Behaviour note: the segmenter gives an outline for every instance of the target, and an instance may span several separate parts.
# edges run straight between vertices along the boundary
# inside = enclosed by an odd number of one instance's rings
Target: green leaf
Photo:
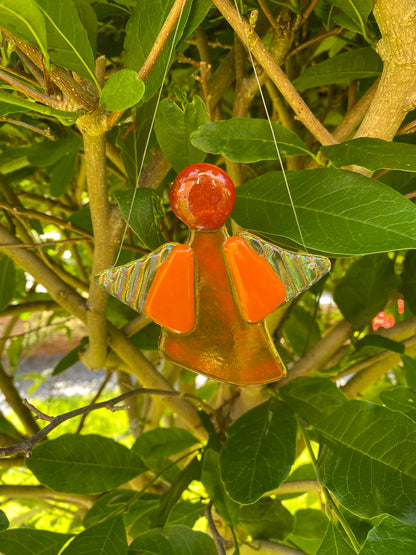
[[[83,555],[112,554],[123,555],[127,554],[127,543],[126,532],[122,516],[120,515],[102,522],[85,530],[75,537],[62,553],[62,555]]]
[[[73,0],[76,8],[82,25],[87,30],[88,36],[89,41],[92,48],[94,57],[96,52],[97,47],[97,43],[98,25],[97,16],[92,6],[90,5],[89,0]]]
[[[98,524],[111,515],[122,508],[126,508],[129,503],[131,507],[131,502],[135,496],[139,496],[137,492],[131,490],[117,489],[103,495],[98,498],[92,507],[88,511],[83,520],[83,525],[86,529],[97,524]],[[156,498],[156,503],[158,503],[159,496],[151,494],[153,498]],[[127,516],[128,512],[124,514]]]
[[[162,496],[159,509],[152,515],[151,524],[152,529],[165,525],[174,506],[181,497],[183,493],[187,488],[191,481],[200,479],[201,469],[201,462],[195,457],[179,474],[171,485],[170,489]]]
[[[52,376],[56,376],[63,372],[67,369],[71,367],[79,361],[79,352],[87,345],[89,341],[89,337],[83,337],[80,341],[79,345],[64,355],[60,361],[56,365],[52,373]]]
[[[360,551],[360,555],[392,555],[393,553],[410,555],[415,552],[416,540],[416,527],[404,524],[391,516],[387,516],[375,527],[370,531],[366,540]]]
[[[199,96],[194,96],[192,102],[186,104],[182,110],[172,99],[165,99],[161,101],[158,108],[155,123],[155,132],[160,146],[166,157],[172,165],[176,172],[179,172],[186,167],[191,164],[203,162],[205,158],[205,153],[195,145],[191,144],[191,133],[198,129],[201,125],[206,124],[209,120],[209,115],[204,102]]]
[[[39,48],[44,56],[45,65],[47,68],[49,60],[47,38],[46,23],[44,17],[35,0],[0,0],[0,18],[2,26],[17,37]]]
[[[367,334],[366,336],[358,341],[354,345],[357,350],[362,349],[366,347],[378,347],[383,350],[389,350],[400,354],[404,354],[405,350],[405,345],[402,343],[388,338],[380,335],[372,334]]]
[[[346,16],[354,22],[358,31],[366,37],[366,23],[373,6],[373,0],[331,0],[331,3],[335,6],[339,8],[344,12]]]
[[[416,248],[416,236],[414,232],[416,221],[416,206],[410,201],[384,184],[355,173],[331,168],[287,172],[287,177],[306,248],[325,254],[339,256],[349,256]],[[233,218],[244,228],[257,232],[272,241],[303,245],[288,196],[286,186],[281,172],[271,172],[246,182],[237,189]],[[395,218],[390,217],[394,206]]]
[[[145,90],[144,82],[139,79],[136,71],[128,69],[124,69],[113,74],[106,82],[101,94],[101,103],[104,108],[109,111],[113,111],[124,110],[133,106],[139,102],[142,98]]]
[[[416,422],[416,391],[411,388],[403,386],[397,386],[393,389],[384,391],[380,393],[380,400],[389,408],[403,413]]]
[[[134,195],[134,201],[132,210],[131,208],[133,192],[132,191],[116,192],[115,196],[123,216],[137,236],[141,244],[152,251],[165,242],[160,230],[160,226],[164,216],[164,208],[162,199],[154,190],[147,188],[136,188]]]
[[[416,390],[416,359],[406,355],[402,355],[402,363],[404,372],[408,386],[415,390]]]
[[[288,541],[306,553],[315,553],[320,544],[328,526],[328,519],[324,513],[320,510],[312,509],[300,509],[295,514],[294,530],[287,540]]]
[[[335,525],[331,522],[328,527],[325,536],[316,553],[316,555],[355,555],[355,551],[350,545]]]
[[[16,286],[16,276],[14,263],[8,256],[4,255],[0,257],[0,310],[4,310],[9,304],[13,298],[15,292]]]
[[[9,521],[4,511],[0,510],[0,532],[3,532],[8,529],[9,525]]]
[[[161,327],[157,324],[155,322],[151,322],[144,328],[129,338],[131,342],[135,345],[137,349],[142,350],[151,350],[156,351],[158,350],[159,338],[161,331]]]
[[[199,502],[183,501],[179,501],[173,508],[169,516],[167,523],[168,526],[179,525],[186,526],[192,529],[195,523],[199,518],[203,516],[206,509],[206,504]]]
[[[294,518],[290,512],[283,506],[280,500],[268,498],[262,498],[256,504],[241,506],[239,516],[239,526],[255,539],[273,539],[283,541],[293,530],[294,522]]]
[[[297,425],[295,416],[287,406],[275,398],[250,410],[233,423],[227,433],[227,439],[220,456],[221,475],[227,492],[232,499],[239,503],[246,504],[254,503],[265,493],[278,487],[288,475],[295,458]]]
[[[217,555],[217,551],[214,542],[208,535],[201,532],[191,530],[183,526],[172,526],[164,528],[151,530],[135,539],[130,546],[128,551],[128,555],[132,555],[138,553],[149,555]]]
[[[214,154],[221,154],[232,161],[248,163],[263,160],[277,160],[278,156],[274,142],[273,132],[279,147],[281,156],[313,155],[308,149],[305,143],[291,130],[276,123],[272,123],[273,133],[270,128],[269,122],[263,119],[236,118],[204,124],[192,134],[191,141],[194,146],[206,152]]]
[[[98,83],[95,76],[95,66],[94,55],[88,37],[88,33],[81,23],[76,9],[72,0],[35,0],[41,10],[45,20],[48,43],[48,47],[52,61],[57,65],[74,71],[82,77],[95,83],[98,88]]]
[[[206,16],[209,11],[213,6],[211,0],[193,0],[189,16],[187,20],[185,28],[183,33],[183,37],[186,38],[194,32],[200,25],[204,20]]]
[[[322,154],[331,161],[334,166],[338,167],[351,165],[353,164],[364,167],[372,171],[383,169],[399,170],[409,172],[416,172],[416,146],[411,144],[386,141],[380,139],[364,137],[350,140],[340,144],[321,147]]]
[[[64,534],[43,530],[20,528],[22,529],[10,529],[0,534],[0,552],[6,555],[58,555],[62,547],[72,536],[71,534]]]
[[[384,254],[377,254],[360,259],[353,263],[334,291],[334,299],[343,315],[355,328],[360,329],[370,322],[373,317],[383,309],[391,292],[399,290],[401,285],[401,278],[394,273],[394,261]]]
[[[333,84],[346,84],[354,80],[372,77],[376,77],[381,74],[383,65],[381,60],[377,53],[371,47],[365,47],[348,51],[335,56],[308,68],[297,78],[292,82],[297,89],[302,91],[310,88]]]
[[[305,348],[309,349],[320,340],[321,336],[318,324],[313,319],[311,314],[301,307],[297,305],[290,310],[289,315],[284,325],[283,331],[285,339],[289,344],[297,355],[302,356]]]
[[[235,527],[239,518],[239,505],[229,498],[224,488],[224,485],[221,479],[219,468],[219,453],[208,447],[205,451],[203,460],[201,480],[210,498],[214,504],[217,511],[231,527]]]
[[[346,401],[345,396],[340,392],[335,383],[326,378],[314,377],[305,377],[307,376],[294,379],[280,389],[280,392],[284,399],[291,407],[295,411],[307,422],[311,424],[317,423],[327,416],[331,414],[343,405]]]
[[[58,198],[63,195],[66,191],[74,176],[79,147],[78,143],[74,143],[74,147],[72,151],[64,155],[52,170],[50,174],[49,190],[51,196]]]
[[[407,251],[403,265],[402,282],[403,280],[402,290],[404,297],[405,302],[409,304],[410,308],[415,315],[416,313],[416,250],[412,250],[408,252]]]
[[[170,456],[181,453],[196,444],[198,440],[184,428],[171,427],[169,428],[159,428],[143,433],[136,441],[131,450],[136,453],[145,461],[161,460],[166,466],[167,460]]]
[[[370,518],[387,513],[406,521],[414,523],[416,511],[416,469],[414,454],[416,447],[416,423],[403,414],[369,402],[354,400],[345,403],[337,410],[314,426],[320,441],[320,448],[317,467],[317,475],[321,484],[329,488],[340,503],[353,513],[363,518]]]
[[[37,446],[26,464],[40,482],[56,491],[81,494],[92,493],[101,493],[109,489],[117,487],[147,470],[146,466],[137,455],[124,446],[108,438],[97,435],[88,435],[66,434],[60,437]]]
[[[142,67],[172,7],[174,0],[142,0],[136,3],[132,14],[126,25],[125,31],[126,35],[124,43],[125,55],[124,62],[128,68],[137,71]],[[163,76],[167,67],[175,60],[175,55],[170,56],[173,41],[174,37],[176,46],[180,40],[190,13],[192,2],[186,2],[177,29],[169,37],[159,57],[146,80],[145,101],[151,98],[163,84]]]

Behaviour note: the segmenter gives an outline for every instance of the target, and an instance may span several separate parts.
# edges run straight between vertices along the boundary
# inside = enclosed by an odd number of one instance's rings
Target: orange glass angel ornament
[[[96,278],[97,282],[110,293],[139,312],[143,312],[162,327],[158,348],[165,358],[185,368],[223,382],[239,385],[261,384],[277,380],[286,374],[286,369],[265,327],[264,318],[280,306],[308,288],[330,270],[329,260],[323,257],[291,253],[246,232],[240,232],[230,238],[224,225],[234,206],[235,190],[232,181],[224,171],[212,164],[193,164],[179,173],[172,186],[170,197],[173,211],[191,230],[186,244],[168,243],[137,261],[100,272]]]

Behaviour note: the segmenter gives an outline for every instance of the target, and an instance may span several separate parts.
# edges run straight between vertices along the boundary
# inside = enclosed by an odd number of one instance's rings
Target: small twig
[[[29,403],[27,399],[23,399],[23,404],[32,411],[36,415],[36,419],[43,420],[50,422],[54,421],[55,417],[53,417],[49,416],[38,409],[33,405]]]
[[[37,409],[35,409],[38,416],[41,414],[47,418],[41,418],[47,420],[51,418],[50,423],[32,436],[14,445],[0,449],[0,458],[13,455],[20,453],[25,453],[30,456],[32,449],[36,444],[47,436],[51,431],[64,422],[73,418],[104,408],[112,411],[117,410],[124,410],[126,407],[116,407],[117,404],[132,396],[140,394],[155,395],[163,397],[178,397],[191,400],[206,408],[209,407],[204,402],[194,395],[189,394],[172,390],[168,390],[148,388],[138,388],[126,392],[109,400],[91,404],[54,417],[48,417],[42,413]],[[214,409],[210,407],[211,413]]]
[[[278,33],[279,35],[281,32],[281,28],[280,30],[276,20],[266,3],[265,0],[258,0],[260,6],[264,14],[272,26]]]
[[[317,42],[321,41],[326,38],[330,36],[337,35],[343,32],[345,30],[340,27],[324,33],[313,38],[301,44],[295,48],[287,55],[286,59],[290,58],[294,56],[306,48]]]
[[[32,125],[25,122],[6,117],[1,117],[0,120],[17,126],[25,128],[33,132],[44,136],[52,141],[56,141],[57,139],[51,132],[50,127],[45,130]]]
[[[82,238],[81,236],[76,238],[70,238],[59,240],[40,242],[42,243],[24,244],[17,244],[19,245],[11,244],[0,244],[0,249],[15,248],[27,248],[31,249],[36,248],[41,248],[50,246],[54,246],[60,244],[79,242],[92,242],[92,239],[87,237]]]
[[[319,1],[320,0],[312,0],[309,6],[307,7],[302,16],[302,18],[300,22],[300,26],[303,25],[308,18],[310,16],[317,5]]]
[[[226,555],[226,552],[224,546],[225,541],[219,533],[215,525],[212,515],[212,501],[211,499],[205,511],[205,515],[208,521],[209,527],[215,544],[219,555]]]

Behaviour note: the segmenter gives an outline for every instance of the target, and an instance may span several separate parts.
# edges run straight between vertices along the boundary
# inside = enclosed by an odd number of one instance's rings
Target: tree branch
[[[12,499],[21,498],[50,499],[60,500],[69,503],[89,509],[98,497],[91,495],[80,495],[61,493],[53,491],[42,485],[0,485],[0,497],[4,497]]]
[[[249,47],[253,55],[285,98],[303,124],[317,139],[322,145],[333,144],[337,142],[325,127],[320,122],[311,111],[285,74],[279,66],[260,38],[243,18],[240,19],[239,14],[228,0],[212,0],[214,5],[218,8],[224,17],[229,23],[244,44],[248,41]]]

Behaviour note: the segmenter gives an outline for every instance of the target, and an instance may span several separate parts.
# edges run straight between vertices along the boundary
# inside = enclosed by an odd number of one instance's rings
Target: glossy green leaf
[[[405,302],[409,304],[410,308],[415,315],[416,313],[416,250],[412,250],[407,252],[404,260],[402,278],[403,283],[402,290],[404,297]]]
[[[39,48],[44,56],[46,67],[49,59],[48,52],[47,35],[45,19],[40,8],[34,0],[0,0],[0,18],[2,27],[9,31],[17,37]]]
[[[263,160],[278,160],[278,155],[273,136],[274,135],[278,144],[281,156],[312,155],[303,141],[292,130],[273,122],[273,133],[267,120],[262,119],[234,118],[205,124],[192,134],[192,144],[203,151],[215,154],[221,154],[231,161],[248,163]]]
[[[366,540],[360,551],[360,555],[388,555],[397,554],[410,555],[416,552],[416,526],[407,525],[391,516],[387,516],[375,527],[370,531]]]
[[[332,84],[346,84],[354,80],[380,76],[382,69],[382,61],[376,52],[370,47],[355,49],[342,53],[310,67],[305,70],[300,77],[296,78],[293,82],[294,86],[299,90],[303,90],[315,87],[319,87]]]
[[[147,143],[151,129],[153,116],[156,109],[156,97],[149,101],[134,110],[135,121],[135,125],[126,128],[120,127],[117,143],[120,149],[122,158],[127,172],[129,189],[136,188],[138,175],[141,170],[143,156],[149,147],[153,145],[154,136],[150,133],[150,141],[148,146]]]
[[[108,554],[127,555],[127,543],[126,532],[122,516],[120,515],[113,518],[108,519],[85,530],[75,537],[62,553],[62,555],[87,555]]]
[[[128,68],[137,71],[142,67],[172,7],[174,0],[142,0],[136,3],[132,14],[126,25],[125,31],[126,35],[124,43],[125,53],[124,63]],[[163,76],[166,69],[175,59],[175,55],[170,55],[174,38],[176,46],[180,40],[190,13],[192,2],[186,2],[177,28],[169,37],[155,65],[146,80],[145,101],[151,98],[163,84]]]
[[[8,529],[9,525],[9,521],[5,513],[1,510],[0,511],[0,532],[3,532]]]
[[[416,461],[414,455],[416,447],[416,422],[399,412],[364,401],[353,400],[345,403],[337,410],[314,426],[320,442],[320,448],[317,467],[317,475],[321,484],[329,488],[340,503],[353,513],[364,518],[370,518],[388,513],[404,521],[414,522],[416,511]]]
[[[132,343],[140,350],[150,350],[157,351],[159,343],[159,338],[161,331],[161,327],[157,324],[155,322],[151,322],[144,328],[129,338]]]
[[[368,254],[396,250],[416,248],[416,206],[410,201],[384,184],[355,173],[331,168],[287,172],[287,177],[305,245],[309,249],[330,255],[345,256]],[[286,186],[281,172],[270,172],[238,186],[233,217],[241,227],[257,232],[275,243],[303,245],[288,196]],[[392,207],[394,207],[394,218],[392,218]]]
[[[408,386],[415,390],[416,390],[416,359],[406,355],[402,355],[402,363],[404,372]]]
[[[325,536],[316,553],[316,555],[355,555],[356,552],[354,550],[335,525],[331,522],[328,527]]]
[[[335,6],[341,9],[344,13],[355,25],[354,29],[366,36],[366,23],[369,15],[372,9],[374,0],[331,0],[331,3]]]
[[[49,190],[51,196],[57,198],[63,195],[66,191],[74,176],[79,149],[79,145],[74,142],[74,147],[72,151],[65,154],[53,169],[50,175]]]
[[[142,98],[145,90],[144,82],[139,79],[136,71],[128,69],[124,69],[113,74],[106,82],[101,94],[101,103],[104,108],[109,111],[113,111],[124,110],[133,106],[139,102]]]
[[[317,550],[325,534],[328,524],[328,518],[321,510],[311,509],[299,509],[295,514],[294,528],[292,533],[287,540],[305,553],[315,553]]]
[[[401,278],[394,273],[394,261],[384,254],[377,254],[360,259],[353,263],[334,291],[334,299],[343,315],[355,328],[359,329],[369,323],[385,305],[391,292],[400,290],[401,284]]]
[[[74,71],[82,77],[94,82],[98,85],[95,75],[95,64],[93,52],[88,37],[88,33],[81,23],[76,9],[72,0],[35,0],[44,16],[48,41],[48,46],[50,57],[55,64]]]
[[[117,487],[148,469],[139,456],[120,444],[108,438],[97,435],[88,435],[66,434],[56,439],[40,444],[36,447],[26,464],[40,482],[56,491],[81,494],[92,493],[101,493],[111,488]]]
[[[83,337],[80,341],[79,345],[64,355],[58,363],[56,364],[52,373],[52,377],[58,375],[66,370],[71,367],[79,361],[79,354],[81,350],[85,348],[89,341],[88,337]]]
[[[399,411],[405,414],[413,420],[416,421],[416,391],[411,388],[403,386],[396,386],[395,388],[381,392],[380,397],[381,401],[389,408],[393,410]]]
[[[217,555],[217,551],[213,540],[206,534],[181,526],[171,526],[166,528],[154,529],[136,538],[129,547],[128,555],[132,555],[136,553],[151,555]]]
[[[294,519],[292,515],[282,504],[280,500],[268,498],[262,498],[256,504],[241,506],[239,516],[239,526],[255,539],[273,539],[282,541],[293,531]]]
[[[132,191],[118,192],[115,195],[123,216],[135,233],[143,246],[153,250],[165,242],[160,230],[160,226],[164,216],[164,208],[162,199],[154,190],[147,188],[139,188],[135,190],[133,206],[131,210],[132,198]]]
[[[50,531],[33,529],[22,528],[20,529],[10,529],[0,534],[0,552],[5,555],[58,555],[63,545],[73,536],[70,534],[63,534]]]
[[[187,166],[196,163],[204,162],[205,156],[205,152],[192,144],[190,138],[192,132],[196,131],[201,125],[206,124],[209,120],[209,115],[204,102],[199,96],[194,96],[191,102],[186,104],[182,110],[172,99],[166,99],[162,100],[158,108],[155,123],[155,132],[160,146],[166,157],[178,173]]]
[[[221,476],[226,490],[230,497],[238,503],[247,504],[254,503],[265,493],[278,487],[288,475],[295,458],[297,425],[295,417],[287,405],[276,399],[272,399],[250,410],[233,423],[227,433],[227,439],[224,447],[220,455]]]
[[[307,423],[312,424],[320,422],[325,417],[331,414],[344,404],[346,400],[345,396],[340,392],[335,383],[326,378],[314,377],[305,377],[307,376],[294,379],[280,389],[280,392],[287,404],[291,406],[292,410],[296,411]]]
[[[289,315],[284,325],[283,331],[286,342],[290,345],[294,352],[299,356],[306,352],[318,342],[321,337],[319,327],[316,321],[314,321],[311,314],[300,306],[296,306],[290,310]]]
[[[73,0],[76,8],[82,25],[87,30],[88,38],[94,55],[94,57],[97,49],[97,45],[98,23],[97,16],[92,6],[89,2],[89,0]]]
[[[190,13],[189,14],[183,34],[184,39],[185,38],[191,35],[200,25],[204,20],[207,14],[213,7],[211,0],[192,0]]]
[[[358,350],[362,349],[366,347],[377,347],[383,350],[389,350],[400,354],[404,354],[405,350],[405,345],[402,343],[380,335],[372,334],[368,334],[354,344],[354,347]]]
[[[0,258],[0,310],[4,310],[9,304],[13,298],[15,292],[16,284],[16,275],[14,263],[8,256],[2,255]]]
[[[190,432],[182,428],[171,427],[169,428],[157,428],[141,434],[132,447],[132,451],[138,454],[145,462],[160,459],[166,465],[170,456],[181,453],[199,442]]]
[[[194,480],[199,480],[201,472],[201,462],[195,457],[179,474],[171,485],[170,489],[165,493],[161,499],[160,505],[158,509],[152,517],[151,522],[151,527],[154,528],[160,527],[165,525],[173,508],[189,485]]]
[[[331,161],[334,166],[338,167],[352,165],[353,164],[364,167],[372,171],[380,169],[402,170],[408,172],[416,172],[416,146],[411,144],[385,141],[377,138],[365,138],[363,137],[344,142],[336,145],[326,146],[322,147],[322,154]]]
[[[229,498],[224,488],[224,485],[221,479],[219,467],[219,453],[213,449],[207,448],[204,453],[201,480],[210,498],[214,504],[217,511],[228,524],[235,527],[239,518],[239,505]]]

